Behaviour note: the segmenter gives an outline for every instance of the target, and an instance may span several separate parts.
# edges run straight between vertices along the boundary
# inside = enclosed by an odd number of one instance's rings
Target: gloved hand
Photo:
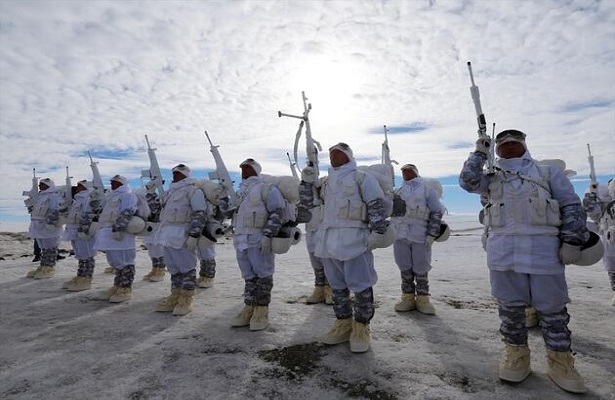
[[[145,183],[145,187],[147,191],[148,192],[155,192],[156,188],[156,181],[152,180],[150,180],[146,185]]]
[[[185,246],[187,249],[192,251],[196,250],[198,246],[198,242],[199,238],[198,237],[188,236],[187,240],[186,238]]]
[[[58,228],[53,224],[46,224],[45,227],[46,230],[51,232],[52,231],[56,230]]]
[[[485,136],[483,137],[479,137],[477,141],[476,142],[476,147],[475,151],[480,152],[487,155],[492,144],[492,140],[489,136]]]
[[[582,203],[585,208],[590,208],[596,206],[598,202],[597,194],[595,193],[587,192],[589,193],[585,193]]]
[[[77,234],[78,238],[82,240],[86,240],[89,239],[89,235],[87,233],[83,232],[78,232]]]
[[[301,172],[301,180],[307,183],[311,183],[314,184],[316,180],[316,172],[314,168],[309,166],[304,168]]]
[[[122,240],[124,235],[122,231],[113,231],[112,234],[113,239],[117,241],[121,241]]]
[[[271,252],[271,247],[272,239],[271,237],[263,236],[260,243],[261,251],[262,254],[266,254],[270,252]]]
[[[392,216],[394,217],[401,216],[405,215],[406,211],[406,202],[397,194],[396,193],[393,197],[393,205]]]
[[[425,240],[425,244],[427,247],[431,247],[434,242],[436,238],[436,237],[429,235],[428,234]]]
[[[581,252],[581,247],[569,244],[564,242],[560,248],[559,252],[559,256],[564,265],[573,264],[580,259]]]

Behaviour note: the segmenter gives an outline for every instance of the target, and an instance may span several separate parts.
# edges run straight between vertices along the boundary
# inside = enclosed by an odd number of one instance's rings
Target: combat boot
[[[499,375],[500,379],[510,382],[517,383],[522,381],[531,373],[530,360],[530,350],[528,345],[518,345],[506,344],[504,354],[499,366]]]
[[[174,311],[175,307],[178,303],[181,291],[181,288],[175,287],[171,289],[171,295],[168,296],[156,305],[155,312],[170,312]]]
[[[71,279],[70,280],[63,283],[62,288],[63,289],[67,289],[72,285],[74,285],[77,281],[79,277],[78,275],[76,276],[75,276]]]
[[[333,290],[331,286],[329,285],[325,285],[325,304],[328,305],[334,305],[333,294]]]
[[[235,316],[231,322],[232,327],[241,327],[249,325],[254,312],[255,306],[251,305],[245,305],[243,309]]]
[[[73,292],[75,292],[87,290],[91,288],[92,282],[92,277],[78,276],[76,281],[68,285],[67,290]]]
[[[115,273],[115,268],[111,266],[104,268],[104,273],[113,274]]]
[[[417,306],[416,301],[414,293],[402,293],[401,298],[399,302],[394,305],[394,310],[400,312],[404,312],[414,310],[418,307]]]
[[[40,266],[36,268],[36,269],[28,271],[26,275],[27,278],[34,278],[37,273],[41,270],[41,266]]]
[[[213,287],[214,283],[214,279],[213,277],[199,276],[197,280],[197,286],[201,288],[208,288]]]
[[[416,295],[415,298],[416,305],[416,309],[420,312],[427,315],[433,315],[435,314],[435,310],[434,306],[430,303],[429,295]]]
[[[325,301],[325,286],[315,286],[311,295],[306,298],[306,304],[316,304],[321,303]]]
[[[109,300],[116,292],[119,288],[119,286],[115,285],[99,293],[97,297],[95,298],[98,300]]]
[[[368,351],[370,347],[370,337],[369,324],[364,324],[352,319],[352,328],[351,333],[349,339],[351,352],[356,353],[363,353]]]
[[[570,351],[563,352],[559,352],[547,349],[547,359],[548,363],[547,374],[559,387],[569,392],[576,393],[583,393],[588,392],[583,380],[583,379],[574,367],[574,357]]]
[[[253,313],[252,317],[250,320],[250,331],[256,331],[263,330],[267,328],[269,324],[268,317],[268,306],[256,306]]]
[[[54,277],[55,273],[55,268],[52,266],[42,266],[38,272],[34,275],[34,279],[49,279]]]
[[[193,298],[195,291],[194,289],[188,290],[184,289],[180,289],[178,301],[176,305],[173,310],[173,315],[180,316],[186,315],[192,311],[191,305],[193,300]]]
[[[132,293],[132,288],[130,287],[119,287],[115,292],[109,299],[110,304],[111,303],[118,303],[126,301],[130,299],[131,299]]]
[[[332,328],[322,336],[321,341],[325,344],[329,345],[333,345],[349,341],[352,330],[352,323],[353,319],[349,317],[349,318],[340,319],[336,319],[336,320]]]

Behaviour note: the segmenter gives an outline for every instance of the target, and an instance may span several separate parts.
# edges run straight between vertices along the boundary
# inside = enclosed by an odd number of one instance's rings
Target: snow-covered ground
[[[318,344],[318,337],[335,321],[331,306],[303,304],[306,296],[312,292],[313,276],[303,242],[277,258],[269,328],[259,332],[230,327],[229,320],[242,306],[242,283],[230,238],[217,245],[218,271],[214,288],[198,290],[191,314],[181,317],[153,312],[155,304],[171,290],[169,276],[159,284],[140,280],[151,266],[146,250],[137,251],[137,272],[132,301],[116,305],[94,299],[96,292],[112,285],[113,276],[102,271],[107,265],[103,254],[98,254],[93,290],[73,293],[61,289],[61,284],[75,274],[77,261],[72,256],[58,262],[56,278],[39,282],[23,277],[35,264],[31,263],[32,241],[23,234],[6,232],[0,235],[0,399],[259,399],[563,399],[577,397],[560,390],[546,375],[545,352],[540,330],[530,331],[533,373],[521,385],[502,384],[496,373],[502,347],[496,303],[490,294],[485,256],[480,244],[480,229],[475,216],[446,216],[454,232],[448,242],[435,244],[430,286],[437,315],[428,317],[417,312],[397,313],[392,309],[400,294],[399,274],[390,248],[374,252],[380,282],[375,287],[377,310],[371,325],[372,349],[364,354],[351,354],[347,344],[329,347]],[[600,263],[590,267],[568,267],[567,272],[571,302],[569,308],[577,368],[585,378],[590,392],[582,398],[615,399],[615,309],[609,302],[612,295],[606,273]],[[0,230],[11,231],[4,222]]]

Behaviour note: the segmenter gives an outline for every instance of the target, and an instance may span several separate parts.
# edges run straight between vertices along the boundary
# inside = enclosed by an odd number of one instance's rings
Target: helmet
[[[133,234],[137,234],[142,232],[145,230],[146,226],[146,221],[142,218],[137,216],[133,216],[126,227],[126,232]]]
[[[442,221],[440,225],[440,232],[438,236],[436,237],[435,241],[438,242],[443,242],[449,239],[450,235],[450,228],[448,224],[443,221]]]
[[[603,257],[604,251],[604,246],[601,240],[599,235],[594,232],[590,231],[590,237],[588,241],[581,247],[581,254],[579,260],[574,263],[575,265],[584,266],[589,266],[594,264],[598,262]]]
[[[272,239],[271,246],[272,252],[276,254],[283,254],[289,251],[289,250],[291,246],[292,240],[289,236],[289,238],[277,237],[273,237]]]

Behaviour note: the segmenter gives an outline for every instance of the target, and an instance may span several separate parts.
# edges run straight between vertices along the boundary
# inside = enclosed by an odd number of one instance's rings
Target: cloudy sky
[[[527,132],[530,151],[537,159],[562,158],[577,172],[577,187],[584,190],[588,182],[587,142],[591,144],[598,174],[602,183],[615,174],[615,1],[606,1],[218,1],[60,1],[0,0],[0,220],[27,217],[21,192],[29,188],[32,169],[62,185],[66,165],[76,179],[91,178],[87,150],[93,154],[105,179],[120,172],[138,186],[140,171],[148,166],[144,135],[148,135],[165,170],[180,162],[187,163],[202,177],[215,166],[202,131],[207,130],[218,145],[229,169],[238,172],[238,164],[247,157],[257,158],[269,174],[290,174],[285,152],[292,151],[298,120],[277,117],[277,110],[298,115],[304,110],[300,92],[304,91],[313,107],[310,116],[313,136],[326,148],[341,140],[350,144],[360,164],[380,162],[383,125],[387,124],[393,160],[417,163],[423,176],[441,179],[446,186],[444,202],[452,212],[478,210],[476,196],[465,196],[453,183],[476,138],[476,122],[467,64],[471,60],[489,128],[495,122],[497,131],[512,127]],[[321,167],[327,168],[327,154],[321,154]],[[302,142],[299,155],[302,164],[305,157]]]

